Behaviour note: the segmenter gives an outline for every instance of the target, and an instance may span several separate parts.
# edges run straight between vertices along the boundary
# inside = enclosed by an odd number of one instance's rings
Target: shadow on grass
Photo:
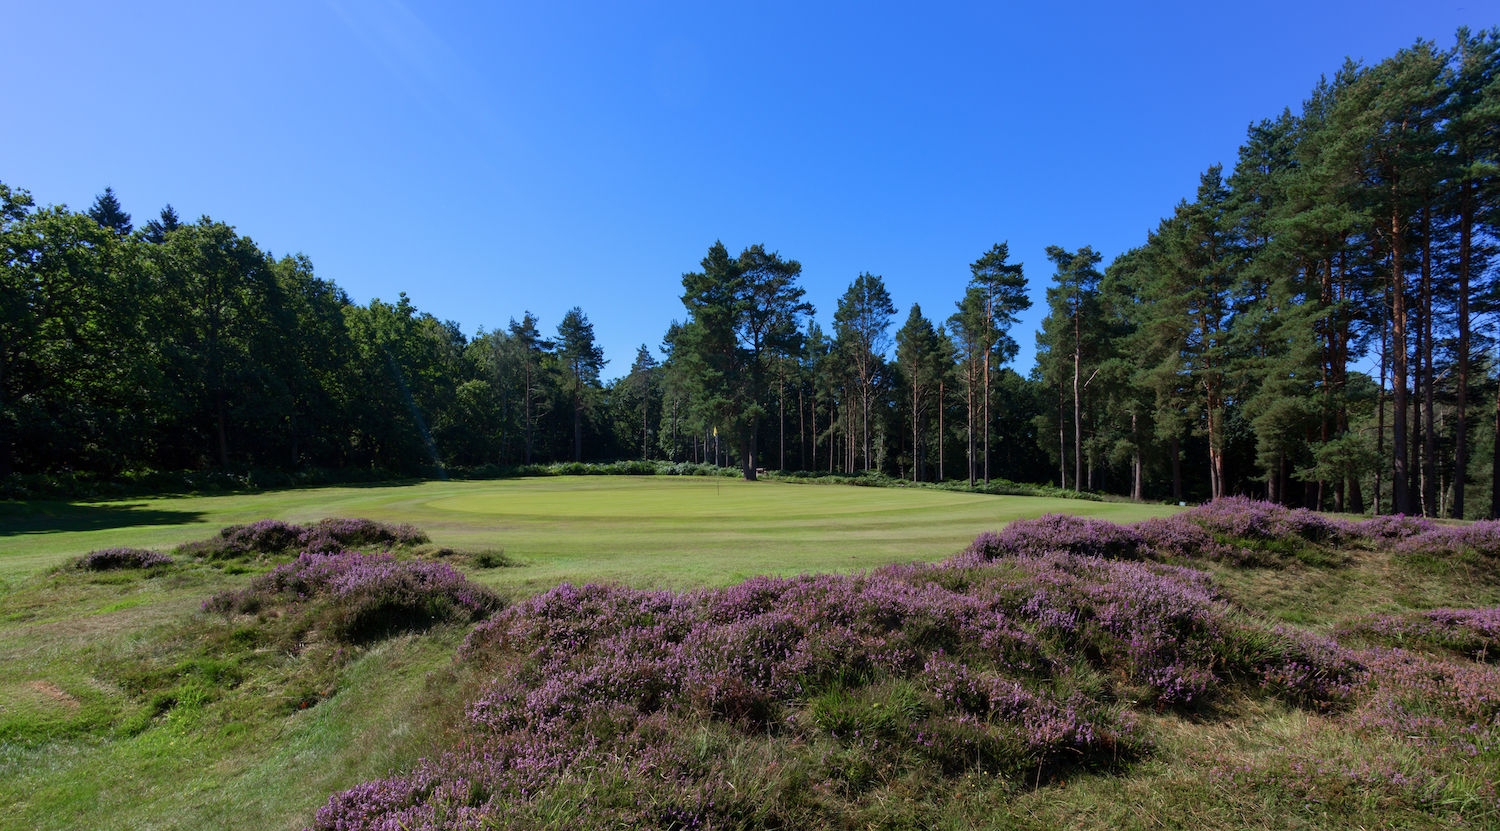
[[[81,504],[65,502],[36,501],[0,503],[0,537],[57,532],[92,531],[139,526],[177,525],[201,521],[205,514],[200,511],[172,510],[145,507],[143,503],[131,504]]]

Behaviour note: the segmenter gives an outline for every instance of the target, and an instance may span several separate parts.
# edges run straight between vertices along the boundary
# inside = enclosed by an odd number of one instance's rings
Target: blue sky
[[[1421,37],[1448,46],[1458,25],[1486,28],[1500,23],[1500,7],[1476,2],[1120,3],[1023,4],[403,3],[398,0],[306,0],[247,3],[2,2],[7,55],[0,181],[29,189],[40,203],[85,208],[110,184],[140,224],[170,201],[185,218],[209,213],[278,254],[301,251],[359,302],[407,293],[418,307],[474,333],[532,310],[549,332],[573,304],[585,309],[608,356],[607,378],[624,373],[642,341],[655,348],[670,320],[682,317],[680,279],[718,238],[734,251],[757,241],[803,263],[803,283],[825,326],[843,289],[863,270],[882,275],[899,309],[892,332],[916,301],[932,319],[950,315],[974,259],[1001,240],[1026,267],[1036,305],[1012,333],[1023,347],[1016,368],[1029,371],[1049,268],[1044,247],[1093,245],[1109,259],[1140,242],[1213,162],[1231,163],[1248,124],[1297,106],[1322,74],[1334,74],[1347,56],[1373,63]]]

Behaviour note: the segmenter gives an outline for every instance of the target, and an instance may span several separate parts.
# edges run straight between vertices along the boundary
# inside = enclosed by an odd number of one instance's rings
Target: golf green
[[[940,559],[962,548],[979,533],[1020,518],[1063,512],[1126,522],[1173,512],[1167,506],[973,494],[928,490],[820,485],[694,477],[583,476],[304,489],[224,496],[174,496],[86,502],[13,502],[0,505],[0,575],[13,578],[48,567],[93,549],[121,545],[163,548],[210,535],[225,525],[269,517],[302,523],[327,516],[355,516],[418,525],[438,544],[460,548],[500,548],[521,567],[485,571],[479,578],[526,592],[562,581],[618,581],[640,586],[683,586],[731,583],[752,575],[847,570],[901,561]]]

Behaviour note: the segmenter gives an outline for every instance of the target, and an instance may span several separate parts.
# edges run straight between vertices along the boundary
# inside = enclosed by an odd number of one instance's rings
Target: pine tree
[[[913,304],[906,322],[896,335],[897,349],[897,365],[905,381],[907,395],[909,396],[912,458],[912,482],[924,480],[927,463],[927,444],[930,416],[942,377],[947,368],[938,333],[930,321],[923,316],[919,305]]]
[[[123,237],[129,235],[132,229],[130,214],[125,212],[111,187],[106,187],[103,193],[98,195],[93,205],[86,214],[101,226],[112,231],[117,235]]]
[[[835,331],[839,342],[843,345],[855,374],[862,414],[863,468],[870,469],[870,413],[876,378],[887,343],[887,331],[895,308],[881,277],[866,272],[858,276],[839,301],[835,315]]]
[[[143,238],[148,242],[155,244],[160,244],[165,241],[167,235],[181,227],[180,219],[172,206],[168,203],[160,213],[159,218],[150,220],[146,224],[143,229]]]
[[[992,353],[998,353],[999,359],[993,362],[995,367],[1008,362],[1018,352],[1018,347],[1007,331],[1017,320],[1018,313],[1030,308],[1031,302],[1026,293],[1026,283],[1022,263],[1008,263],[1008,243],[997,243],[971,265],[971,286],[981,289],[988,346],[983,357],[983,382],[984,458],[983,473],[986,484],[990,481],[990,418]]]
[[[585,405],[585,386],[597,384],[600,372],[606,362],[602,351],[595,343],[592,325],[579,307],[575,306],[565,314],[557,329],[556,352],[559,359],[568,369],[572,382],[573,440],[573,458],[575,462],[582,461],[582,418]]]

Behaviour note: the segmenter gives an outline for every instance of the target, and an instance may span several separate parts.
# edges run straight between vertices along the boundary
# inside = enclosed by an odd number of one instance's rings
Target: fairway
[[[223,526],[267,517],[303,522],[327,516],[355,516],[414,524],[429,532],[436,544],[461,548],[500,547],[522,567],[487,571],[479,579],[525,593],[564,581],[617,581],[636,586],[678,587],[732,583],[752,575],[851,570],[902,561],[939,559],[960,550],[981,531],[993,530],[1014,519],[1063,512],[1128,522],[1176,511],[1166,506],[931,491],[692,477],[583,476],[288,490],[245,495],[160,497],[96,502],[28,502],[0,504],[0,576],[11,579],[58,564],[88,550],[118,545],[164,548],[210,535]]]

